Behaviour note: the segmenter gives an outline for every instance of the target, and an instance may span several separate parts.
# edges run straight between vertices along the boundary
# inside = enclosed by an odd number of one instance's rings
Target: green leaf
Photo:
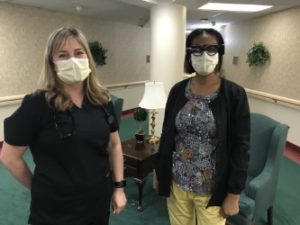
[[[89,47],[94,60],[96,64],[102,66],[106,64],[106,55],[107,49],[104,49],[102,45],[102,44],[97,41],[92,41],[94,42],[89,42]]]
[[[262,42],[257,42],[259,43],[254,43],[252,47],[248,50],[247,55],[247,59],[246,61],[250,67],[254,65],[257,66],[265,64],[266,62],[270,60],[270,54],[268,50],[263,44]]]
[[[134,119],[139,122],[145,121],[147,118],[148,113],[146,109],[139,107],[134,111],[133,115]]]

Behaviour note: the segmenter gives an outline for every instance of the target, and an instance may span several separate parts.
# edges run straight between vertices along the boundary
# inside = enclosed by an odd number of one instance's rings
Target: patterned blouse
[[[203,194],[211,193],[214,184],[215,168],[215,150],[217,143],[215,119],[209,106],[209,102],[216,98],[217,92],[208,96],[202,96],[191,93],[191,79],[187,85],[185,90],[185,94],[188,99],[188,101],[182,109],[177,113],[175,124],[178,133],[175,138],[176,150],[173,154],[173,167],[172,171],[174,180],[177,185],[184,190],[196,193]]]

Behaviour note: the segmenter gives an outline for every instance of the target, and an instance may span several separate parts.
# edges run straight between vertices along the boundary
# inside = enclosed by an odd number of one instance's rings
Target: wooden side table
[[[139,195],[137,209],[139,211],[143,211],[142,198],[143,200],[143,191],[146,180],[147,175],[153,170],[154,166],[154,161],[155,155],[158,151],[158,144],[136,143],[136,139],[132,139],[122,142],[123,153],[124,157],[125,171],[125,176],[130,176],[134,178],[134,180],[138,187],[138,191]]]

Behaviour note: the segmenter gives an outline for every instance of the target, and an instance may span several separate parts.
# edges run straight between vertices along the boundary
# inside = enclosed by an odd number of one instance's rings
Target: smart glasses
[[[210,56],[213,56],[220,52],[222,46],[216,45],[200,45],[198,46],[193,46],[186,48],[186,52],[195,56],[199,56],[203,55],[204,51]]]

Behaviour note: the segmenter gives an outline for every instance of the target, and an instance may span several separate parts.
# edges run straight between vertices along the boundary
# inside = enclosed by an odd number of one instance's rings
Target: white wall
[[[299,89],[300,78],[299,74],[300,68],[299,58],[300,58],[300,42],[300,7],[296,7],[273,13],[252,19],[231,24],[225,28],[223,32],[225,40],[225,51],[223,68],[224,68],[227,79],[231,80],[246,88],[260,91],[276,95],[298,100],[300,99],[300,87]],[[296,108],[291,106],[259,99],[249,96],[249,101],[252,112],[262,113],[290,126],[288,137],[288,141],[300,146],[300,107]],[[252,46],[254,42],[263,42],[270,52],[271,56],[271,60],[266,65],[250,68],[246,62],[248,49]],[[233,64],[233,56],[239,57],[238,64]]]
[[[138,107],[138,105],[142,98],[144,93],[144,84],[141,85],[129,86],[125,88],[121,88],[115,89],[110,90],[110,93],[124,99],[123,107],[123,111],[131,109]]]
[[[300,146],[300,106],[299,108],[293,107],[279,103],[271,102],[266,100],[260,99],[250,96],[248,96],[249,103],[251,112],[255,112],[263,114],[268,116],[282,123],[286,124],[290,127],[288,135],[288,141],[298,146]]]
[[[0,3],[0,22],[4,21],[0,27],[0,81],[1,85],[0,96],[19,94],[24,94],[36,88],[36,81],[40,72],[43,50],[48,34],[54,29],[62,25],[74,25],[82,29],[90,40],[100,40],[108,49],[108,64],[100,69],[104,83],[108,84],[149,79],[149,64],[145,64],[145,55],[150,53],[150,29],[128,25],[94,20],[95,19],[29,7],[12,5],[7,3]],[[299,43],[299,26],[298,22],[300,7],[233,25],[225,30],[226,51],[224,66],[228,78],[246,87],[289,97],[299,99],[299,65],[297,61],[300,55],[299,48],[295,48],[295,43]],[[249,97],[251,111],[265,114],[290,126],[288,140],[300,147],[300,110],[278,104]],[[265,70],[258,70],[259,74],[249,68],[245,63],[245,54],[253,41],[264,41],[271,48],[272,60],[271,64],[267,66]],[[124,89],[115,89],[110,92],[124,98],[124,110],[137,107],[139,102],[142,97],[144,86],[135,86]],[[3,140],[3,119],[11,114],[18,106],[19,102],[0,105],[0,141]],[[232,65],[231,59],[235,55],[241,56],[238,66]],[[160,135],[161,125],[158,121],[156,129],[156,134]],[[158,120],[162,115],[164,110],[160,110]],[[292,38],[293,41],[286,41],[286,38]],[[285,56],[289,56],[289,60],[285,60]],[[287,67],[289,72],[285,73]],[[293,56],[290,60],[291,53]]]
[[[138,105],[143,96],[144,90],[144,84],[140,84],[142,85],[129,86],[125,88],[118,88],[110,90],[110,93],[124,99],[123,110],[123,111],[134,108],[138,107]],[[14,102],[10,102],[0,103],[0,141],[4,140],[3,123],[4,119],[12,114],[20,105],[21,101],[12,101]],[[160,130],[159,125],[158,125],[157,129],[160,135]]]
[[[299,146],[300,146],[300,108],[295,108],[280,104],[281,103],[276,103],[265,100],[260,99],[250,96],[248,96],[250,107],[251,112],[261,113],[270,117],[276,120],[286,124],[290,127],[288,135],[288,141]],[[137,107],[143,95],[144,89],[144,85],[137,85],[135,86],[130,86],[126,88],[122,88],[111,90],[110,92],[120,97],[124,98],[124,103],[123,110],[131,109]],[[19,105],[21,101],[17,101],[7,104],[0,104],[0,141],[3,140],[3,122],[4,118],[8,117]],[[162,124],[157,123],[155,130],[156,135],[160,137],[161,129]],[[164,110],[159,110],[158,119],[163,116]]]
[[[86,36],[89,41],[100,41],[107,50],[107,56],[106,65],[98,68],[100,80],[104,84],[111,84],[145,80],[149,80],[150,63],[146,63],[146,55],[150,54],[150,28],[99,20],[101,19],[86,17],[73,14],[61,13],[39,8],[23,6],[0,2],[0,81],[1,85],[0,92],[0,97],[21,94],[25,94],[31,92],[37,88],[37,81],[42,69],[44,48],[49,35],[56,29],[62,26],[74,26],[80,29]]]
[[[299,74],[300,68],[299,57],[300,59],[300,7],[296,7],[245,21],[234,23],[226,27],[224,31],[225,43],[225,51],[223,67],[227,78],[234,81],[247,88],[294,99],[300,100],[300,87],[299,89],[300,78]],[[246,62],[247,56],[247,52],[254,42],[263,42],[270,52],[272,60],[263,66],[249,67]],[[239,57],[238,64],[233,64],[233,56]]]

